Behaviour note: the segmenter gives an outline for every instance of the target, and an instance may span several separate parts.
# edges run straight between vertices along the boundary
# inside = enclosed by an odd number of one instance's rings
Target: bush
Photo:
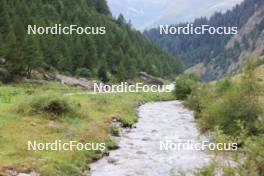
[[[57,115],[61,115],[66,113],[70,111],[70,109],[69,105],[66,100],[60,99],[56,99],[52,100],[45,105],[42,110],[45,112],[51,113]]]
[[[0,81],[5,83],[6,82],[7,82],[11,80],[11,76],[8,70],[5,69],[0,67]]]
[[[21,103],[20,102],[17,108],[17,112],[26,114],[37,115],[39,114],[49,118],[56,119],[63,116],[74,117],[80,117],[82,116],[79,110],[80,110],[80,106],[74,102],[69,101],[69,100],[64,97],[60,97],[55,95],[43,95],[39,96],[34,96],[30,98],[27,100],[23,99]]]
[[[193,174],[195,176],[215,176],[216,174],[216,163],[212,163],[210,164],[205,166],[201,168],[196,170]]]
[[[224,93],[232,88],[232,82],[230,78],[228,77],[222,79],[218,81],[217,80],[216,87],[216,91],[221,94],[222,93]]]
[[[175,90],[176,98],[179,100],[183,100],[187,98],[187,96],[191,94],[193,90],[197,85],[198,80],[195,76],[191,75],[180,75],[178,78],[177,76]]]
[[[262,113],[261,105],[259,101],[259,95],[261,92],[258,83],[254,74],[255,64],[250,62],[244,68],[244,69],[241,81],[234,84],[228,77],[218,81],[213,89],[209,83],[205,86],[200,86],[192,91],[187,100],[186,104],[196,112],[196,114],[199,118],[199,125],[203,132],[204,131],[211,130],[217,126],[226,134],[230,135],[235,136],[239,135],[241,128],[237,122],[239,121],[243,123],[246,130],[248,131],[249,135],[255,135],[260,131],[256,124],[258,120]]]
[[[263,136],[258,136],[260,137],[253,137],[248,139],[244,148],[243,149],[245,156],[245,160],[243,161],[241,171],[243,174],[240,175],[263,175],[264,171],[264,143]]]
[[[237,124],[237,121],[245,122],[245,126],[249,133],[254,134],[257,130],[254,123],[257,120],[258,116],[261,112],[260,106],[253,97],[249,96],[239,89],[230,90],[223,95],[223,97],[219,98],[213,102],[207,105],[201,114],[201,118],[199,122],[203,130],[207,130],[213,128],[217,125],[219,125],[220,129],[226,133],[232,135],[238,135],[240,128]]]
[[[184,105],[193,110],[194,110],[195,116],[195,118],[199,119],[201,115],[201,111],[202,112],[204,108],[205,109],[208,104],[211,104],[212,100],[213,102],[215,97],[214,94],[211,92],[214,92],[210,89],[212,89],[210,86],[201,84],[201,85],[194,89],[188,97],[184,103]]]
[[[111,128],[111,134],[114,136],[119,136],[120,131],[118,126],[114,125],[111,125],[110,130]]]
[[[108,138],[105,140],[106,148],[109,150],[113,150],[118,148],[118,146],[115,140],[111,139],[112,138]]]
[[[233,81],[229,78],[225,78],[219,81],[215,84],[200,85],[192,90],[185,103],[189,107],[195,111],[199,118],[198,121],[199,127],[204,131],[213,131],[213,141],[217,143],[228,143],[234,141],[238,143],[239,148],[236,162],[239,164],[234,167],[232,166],[220,166],[219,170],[221,171],[223,176],[240,175],[262,176],[264,172],[264,142],[263,138],[264,132],[264,125],[263,106],[260,102],[260,97],[263,96],[263,89],[261,89],[255,75],[256,62],[253,60],[245,65],[242,74],[241,79]],[[214,166],[207,166],[195,172],[194,175],[214,175]]]
[[[76,77],[81,78],[79,77],[87,78],[91,77],[91,73],[89,69],[85,68],[80,68],[76,70]]]

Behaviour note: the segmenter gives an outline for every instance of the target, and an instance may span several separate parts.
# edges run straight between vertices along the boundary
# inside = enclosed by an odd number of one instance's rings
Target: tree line
[[[0,0],[0,57],[5,58],[6,62],[4,66],[0,66],[8,70],[12,78],[19,76],[26,76],[30,78],[32,71],[40,67],[51,70],[54,69],[67,75],[80,76],[99,78],[104,81],[114,80],[119,81],[135,78],[140,70],[156,76],[165,77],[171,77],[179,73],[181,69],[181,64],[179,60],[172,57],[156,45],[146,38],[139,32],[132,28],[121,14],[117,19],[113,18],[105,0],[59,0],[55,1],[51,0]],[[107,30],[106,35],[27,35],[27,25],[48,26],[52,26],[55,24],[60,24],[67,26],[74,24],[80,26],[105,26]]]

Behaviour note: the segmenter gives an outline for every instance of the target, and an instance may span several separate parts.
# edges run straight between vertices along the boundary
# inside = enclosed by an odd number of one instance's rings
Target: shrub
[[[223,93],[231,89],[232,87],[232,82],[230,78],[228,77],[222,79],[218,81],[217,80],[216,87],[216,91],[219,93]]]
[[[242,91],[238,89],[234,89],[227,92],[221,97],[207,105],[207,106],[202,113],[201,118],[199,122],[202,128],[205,130],[213,128],[217,125],[219,125],[220,129],[226,133],[232,135],[238,135],[240,128],[237,124],[237,121],[247,122],[245,124],[246,129],[252,134],[257,130],[254,123],[258,117],[261,112],[260,106],[259,105],[254,98],[246,94]]]
[[[74,102],[70,101],[64,97],[62,97],[55,95],[42,95],[38,96],[33,96],[27,100],[23,99],[21,103],[17,106],[17,112],[21,113],[35,115],[39,115],[37,114],[43,115],[48,118],[56,119],[63,116],[74,117],[80,117],[82,116],[79,110],[80,110],[80,106]]]
[[[122,127],[125,128],[132,128],[133,124],[137,121],[136,120],[135,118],[125,117],[124,118],[120,118],[120,122],[122,123]]]
[[[245,159],[242,164],[241,171],[243,174],[240,175],[263,175],[264,171],[264,143],[263,136],[258,136],[260,137],[253,137],[248,139],[244,148],[243,149],[245,155]]]
[[[119,136],[120,131],[118,126],[115,125],[111,125],[110,130],[111,128],[111,134],[115,136]]]
[[[207,165],[202,168],[196,170],[193,174],[195,176],[215,176],[216,174],[216,170],[217,168],[216,163],[212,163],[208,165]]]
[[[81,77],[87,78],[91,77],[91,71],[89,69],[85,68],[80,68],[76,70],[76,77],[80,78]]]
[[[107,138],[105,141],[106,147],[107,149],[112,150],[119,148],[118,147],[118,146],[115,140],[111,139],[112,138]]]
[[[8,70],[5,69],[0,67],[0,81],[5,83],[6,82],[7,82],[11,80],[11,76]]]
[[[200,118],[199,121],[200,128],[204,131],[210,130],[218,126],[224,133],[235,136],[239,135],[241,128],[237,122],[239,121],[243,123],[245,128],[251,136],[252,134],[257,134],[259,130],[256,126],[256,123],[262,113],[261,106],[259,100],[259,95],[261,91],[257,82],[254,73],[255,64],[250,62],[244,67],[244,70],[241,81],[234,84],[229,78],[225,78],[217,82],[215,90],[213,89],[201,87],[192,92],[187,101],[189,105],[198,113]],[[208,84],[207,87],[211,87]]]
[[[54,99],[49,102],[44,106],[43,107],[43,111],[46,112],[51,113],[57,115],[61,115],[66,113],[70,111],[70,109],[69,105],[66,100],[60,99]]]
[[[215,100],[213,99],[215,98],[211,87],[210,86],[201,84],[201,85],[196,87],[188,97],[184,103],[187,107],[193,110],[194,110],[195,114],[195,118],[200,118],[201,114],[204,108],[205,109],[208,104],[212,104],[210,103]]]
[[[178,78],[177,76],[175,90],[176,98],[179,100],[183,100],[187,98],[187,96],[191,94],[193,90],[197,85],[198,80],[195,76],[191,75],[180,75]]]
[[[236,169],[230,166],[224,166],[222,170],[223,170],[223,174],[221,175],[226,176],[234,176],[239,175],[235,173],[237,173]]]

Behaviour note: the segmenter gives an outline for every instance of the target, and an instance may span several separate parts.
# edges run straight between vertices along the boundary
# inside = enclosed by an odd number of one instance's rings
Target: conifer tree
[[[5,34],[6,34],[11,31],[11,27],[10,20],[8,12],[9,9],[6,3],[6,0],[1,0],[0,3],[0,33]]]
[[[24,51],[23,57],[26,67],[26,72],[27,78],[31,78],[31,76],[32,70],[40,66],[42,62],[42,58],[39,47],[39,43],[37,42],[35,38],[29,36],[29,37],[26,38],[23,51]]]

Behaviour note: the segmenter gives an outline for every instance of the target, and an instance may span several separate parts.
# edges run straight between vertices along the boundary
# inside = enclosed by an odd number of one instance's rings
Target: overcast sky
[[[113,15],[116,16],[122,13],[126,18],[131,20],[134,27],[141,30],[147,28],[160,25],[161,24],[173,24],[181,22],[192,21],[196,17],[209,16],[216,11],[225,11],[231,8],[244,0],[107,0]]]

